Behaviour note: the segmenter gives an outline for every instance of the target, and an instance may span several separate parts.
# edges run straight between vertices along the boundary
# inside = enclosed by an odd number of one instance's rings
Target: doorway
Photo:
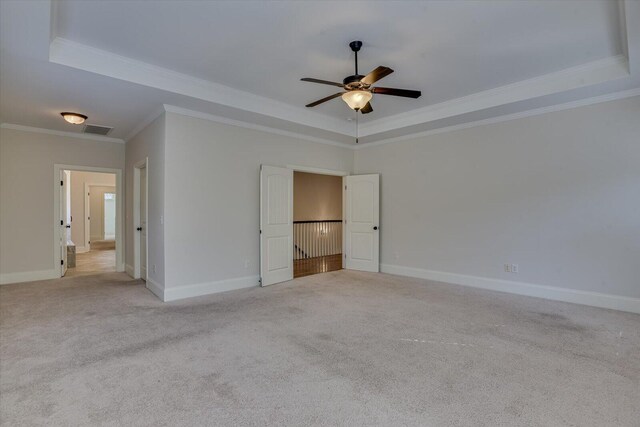
[[[121,171],[116,169],[95,168],[78,166],[54,165],[54,175],[57,179],[54,195],[55,225],[56,230],[54,234],[55,248],[55,259],[58,263],[61,277],[71,277],[123,271],[122,236],[122,217],[123,207],[121,202],[122,192]]]
[[[148,159],[146,158],[135,164],[133,169],[134,175],[133,208],[133,219],[135,228],[134,239],[134,256],[133,277],[147,281],[148,249],[148,174],[149,168]]]
[[[294,256],[302,256],[301,252],[308,254],[304,248],[304,235],[302,246],[294,245],[294,171],[325,175],[334,175],[342,177],[342,208],[343,228],[341,268],[375,272],[379,272],[379,174],[373,174],[349,176],[347,172],[334,171],[316,168],[294,166],[280,167],[261,165],[260,176],[260,285],[266,286],[294,279]],[[317,227],[314,234],[322,236],[323,230]]]
[[[294,171],[293,178],[293,262],[294,278],[342,269],[342,227],[343,223],[342,212],[342,177],[340,176]]]

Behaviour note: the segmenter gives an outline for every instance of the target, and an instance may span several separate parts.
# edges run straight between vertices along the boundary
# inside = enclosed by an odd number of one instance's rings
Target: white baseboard
[[[85,246],[76,246],[76,254],[80,253],[84,253],[89,252],[90,248]]]
[[[125,268],[124,270],[130,277],[134,278],[135,276],[134,270],[133,266],[129,265],[130,264],[125,264]]]
[[[164,288],[164,302],[205,295],[250,287],[257,287],[259,284],[259,276],[248,276],[239,278],[210,282],[166,288]]]
[[[163,301],[166,301],[165,296],[164,287],[151,279],[147,277],[146,284],[146,288],[150,290],[156,296]]]
[[[60,269],[52,269],[48,270],[26,272],[10,273],[4,274],[0,274],[0,285],[35,281],[44,280],[56,279],[60,277]]]
[[[504,292],[566,302],[635,313],[640,313],[640,298],[629,297],[586,291],[519,282],[453,273],[386,264],[381,264],[381,271],[385,273],[424,279],[461,285],[471,287]]]

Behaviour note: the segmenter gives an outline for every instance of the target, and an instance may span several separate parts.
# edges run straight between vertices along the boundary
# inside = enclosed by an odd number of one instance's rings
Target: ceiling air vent
[[[92,124],[87,124],[84,128],[83,133],[90,134],[106,136],[113,128],[112,127],[96,125]]]

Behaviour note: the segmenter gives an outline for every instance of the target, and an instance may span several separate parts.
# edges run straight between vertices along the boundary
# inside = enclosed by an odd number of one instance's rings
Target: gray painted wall
[[[124,169],[125,144],[90,140],[10,129],[0,127],[0,274],[6,274],[50,270],[54,262],[52,253],[54,194],[53,196],[54,164],[75,165]]]
[[[353,154],[349,149],[233,126],[167,112],[166,169],[166,193],[165,252],[167,261],[166,287],[203,283],[259,275],[259,179],[260,165],[285,166],[289,164],[347,171],[351,171]]]
[[[381,173],[381,263],[387,264],[635,297],[640,297],[640,96],[617,101],[430,136],[357,150],[354,162],[355,173]],[[504,273],[503,263],[519,264],[519,274]]]
[[[148,157],[147,179],[148,183],[148,221],[147,225],[148,241],[148,255],[147,278],[162,286],[165,282],[165,229],[163,223],[163,217],[165,209],[165,115],[163,114],[126,143],[126,150],[125,195],[126,199],[125,210],[125,229],[126,267],[129,272],[134,264],[134,234],[138,225],[133,223],[133,202],[134,166]]]

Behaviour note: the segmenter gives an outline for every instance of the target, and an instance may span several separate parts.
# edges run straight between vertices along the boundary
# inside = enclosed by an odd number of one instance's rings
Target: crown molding
[[[49,57],[50,62],[166,91],[242,110],[260,114],[321,129],[330,129],[340,133],[348,134],[349,128],[347,124],[335,118],[316,113],[275,100],[188,75],[109,52],[59,37],[50,42]]]
[[[93,141],[116,143],[124,144],[126,142],[122,139],[103,136],[87,134],[65,131],[61,131],[43,128],[34,127],[8,123],[0,123],[0,128],[36,133],[53,135],[57,136],[68,137]]]
[[[57,37],[50,43],[50,61],[56,63],[126,81],[151,87],[218,104],[321,129],[327,129],[346,136],[352,135],[350,125],[334,118],[303,110],[294,106],[160,67]],[[630,76],[628,58],[622,54],[555,72],[410,111],[374,120],[360,125],[359,133],[361,138],[402,128],[547,95]],[[137,126],[125,139],[136,135]],[[260,130],[274,129],[266,126]],[[237,124],[242,122],[229,119]]]
[[[359,150],[397,142],[405,141],[418,138],[486,125],[499,123],[539,115],[592,105],[605,102],[623,99],[636,96],[640,96],[640,88],[633,89],[582,99],[576,101],[528,110],[521,112],[503,115],[481,120],[454,125],[405,135],[362,144],[352,147],[355,150]]]
[[[617,55],[559,71],[480,92],[407,112],[379,119],[362,125],[359,132],[361,138],[401,128],[447,118],[480,110],[566,91],[629,76],[629,60],[623,55]]]
[[[59,37],[52,37],[49,47],[49,58],[51,62],[201,100],[215,104],[319,129],[328,130],[344,136],[352,137],[352,125],[336,118],[327,116],[299,107],[202,79]],[[384,117],[360,124],[359,135],[363,139],[388,132],[498,106],[531,99],[631,76],[631,67],[637,65],[638,25],[633,24],[638,12],[637,2],[630,0],[617,0],[619,13],[619,30],[621,45],[621,54],[544,75],[461,97],[407,112]],[[173,107],[179,113],[242,127],[353,149],[353,145],[279,129],[276,125],[255,125],[239,120]],[[142,130],[162,112],[157,110],[132,130],[124,140],[129,140]],[[523,112],[489,119],[496,122],[520,117]],[[409,139],[423,133],[413,134],[374,142],[377,143]],[[454,126],[428,132],[445,132],[458,127]],[[527,115],[541,114],[537,108]],[[478,122],[463,124],[469,127],[477,126]],[[583,106],[592,103],[589,99],[585,99]],[[372,146],[373,142],[354,147]],[[573,108],[559,105],[558,109]]]
[[[164,111],[181,115],[210,121],[258,131],[305,140],[311,142],[329,145],[344,148],[353,149],[352,145],[347,144],[294,132],[274,128],[219,116],[165,104]]]

